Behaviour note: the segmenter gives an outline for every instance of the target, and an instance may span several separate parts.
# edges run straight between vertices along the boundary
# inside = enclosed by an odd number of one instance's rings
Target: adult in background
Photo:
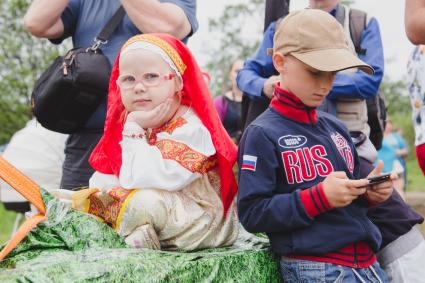
[[[168,33],[186,41],[197,30],[198,24],[196,18],[196,0],[120,0],[99,1],[93,0],[33,0],[24,18],[24,23],[27,30],[36,37],[47,38],[54,44],[59,44],[68,37],[72,37],[73,47],[88,47],[94,44],[93,40],[122,4],[126,12],[125,16],[106,44],[101,46],[101,50],[107,57],[112,67],[120,48],[127,39],[134,35],[142,33]],[[105,97],[87,122],[83,130],[70,135],[66,142],[65,151],[65,158],[61,183],[61,189],[74,189],[88,185],[88,180],[94,171],[88,162],[88,158],[102,135],[106,114],[106,106],[107,96],[105,92]]]
[[[424,53],[425,51],[424,46],[420,45],[415,47],[408,64],[408,88],[411,105],[413,110],[412,115],[413,124],[415,132],[415,139],[416,155],[420,168],[425,176],[425,58]]]
[[[404,180],[405,169],[402,163],[402,158],[407,155],[407,147],[405,142],[401,141],[399,135],[393,131],[393,125],[391,121],[387,119],[387,121],[384,133],[384,137],[381,148],[378,152],[378,159],[384,161],[384,167],[382,172],[387,173],[393,172],[397,174],[398,178],[393,181],[394,188],[398,191],[400,195],[404,198],[405,178]]]
[[[341,4],[339,0],[309,0],[310,8],[322,10],[328,12],[338,20],[343,26],[351,52],[357,55],[362,60],[374,68],[375,72],[371,77],[359,71],[341,72],[337,74],[331,91],[319,109],[334,115],[344,122],[350,132],[362,133],[360,141],[356,146],[359,155],[370,162],[374,162],[378,153],[368,137],[371,129],[367,123],[367,109],[365,99],[376,97],[383,75],[384,63],[383,50],[379,26],[376,19],[368,16],[365,18],[366,24],[359,41],[361,50],[357,50],[350,32],[350,14],[353,10]],[[264,35],[263,40],[253,57],[247,60],[243,69],[238,73],[237,82],[239,87],[250,99],[267,106],[274,92],[274,87],[279,78],[273,65],[271,56],[267,55],[267,50],[273,47],[273,38],[278,21],[271,23]],[[244,128],[263,111],[249,112]]]
[[[424,44],[425,42],[425,0],[405,0],[405,27],[406,33],[410,41],[414,44]]]
[[[222,95],[215,97],[214,102],[215,107],[226,130],[234,141],[237,142],[241,136],[242,132],[241,109],[242,94],[241,90],[237,87],[236,78],[237,74],[243,66],[244,61],[240,60],[236,60],[232,65],[229,75],[229,78],[231,82],[231,89],[227,91],[224,95]]]
[[[242,119],[242,125],[243,129],[247,127],[250,123],[268,107],[269,100],[265,99],[259,99],[248,94],[244,94],[242,98],[242,111],[241,115]],[[269,26],[273,23],[273,24],[279,19],[287,15],[289,11],[290,0],[266,0],[265,8],[264,27],[264,33],[270,32],[268,30]]]

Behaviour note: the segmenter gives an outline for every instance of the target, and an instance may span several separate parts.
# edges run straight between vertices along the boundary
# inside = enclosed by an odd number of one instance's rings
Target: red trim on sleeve
[[[323,202],[324,206],[325,206],[326,210],[329,210],[334,208],[329,202],[324,192],[323,185],[323,183],[322,182],[317,185],[319,194],[320,197]]]
[[[308,215],[312,218],[333,208],[330,204],[325,194],[324,195],[323,186],[320,182],[319,184],[311,188],[306,189],[301,191],[300,195],[301,201]]]

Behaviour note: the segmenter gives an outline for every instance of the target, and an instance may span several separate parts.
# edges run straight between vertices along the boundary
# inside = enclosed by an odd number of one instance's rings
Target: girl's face
[[[180,104],[179,92],[182,88],[182,83],[175,73],[160,55],[150,51],[139,49],[137,50],[131,50],[123,54],[120,58],[119,64],[120,72],[120,76],[117,81],[121,93],[121,97],[124,107],[128,112],[137,111],[148,111],[153,109],[157,106],[164,102],[169,98],[173,101],[171,109],[177,109]]]

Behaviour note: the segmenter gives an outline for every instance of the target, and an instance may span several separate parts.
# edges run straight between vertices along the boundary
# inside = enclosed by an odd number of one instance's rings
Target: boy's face
[[[335,78],[336,72],[328,72],[320,71],[309,66],[294,57],[289,55],[284,56],[277,51],[273,56],[273,62],[276,69],[280,74],[280,84],[281,88],[290,92],[297,96],[304,104],[310,107],[318,107],[323,101],[329,93],[332,88],[332,85]]]
[[[181,89],[182,85],[179,78],[173,77],[175,74],[169,66],[160,55],[146,50],[139,49],[137,50],[131,50],[123,54],[120,58],[119,64],[120,72],[120,77],[122,85],[120,87],[121,97],[124,107],[128,112],[137,111],[149,111],[170,98],[172,99],[172,105],[171,109],[175,109],[180,102],[177,92]]]

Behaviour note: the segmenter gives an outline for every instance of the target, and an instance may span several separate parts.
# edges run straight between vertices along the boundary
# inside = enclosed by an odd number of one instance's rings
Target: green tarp
[[[46,204],[48,213],[48,221],[39,225],[24,240],[4,261],[0,262],[0,282],[87,282],[91,281],[102,282],[236,282],[279,282],[278,266],[276,261],[268,250],[268,243],[266,239],[254,236],[243,231],[234,246],[226,248],[211,249],[194,252],[171,252],[134,249],[127,246],[121,237],[114,232],[110,227],[83,213],[69,209],[62,203],[43,191],[43,198]]]

